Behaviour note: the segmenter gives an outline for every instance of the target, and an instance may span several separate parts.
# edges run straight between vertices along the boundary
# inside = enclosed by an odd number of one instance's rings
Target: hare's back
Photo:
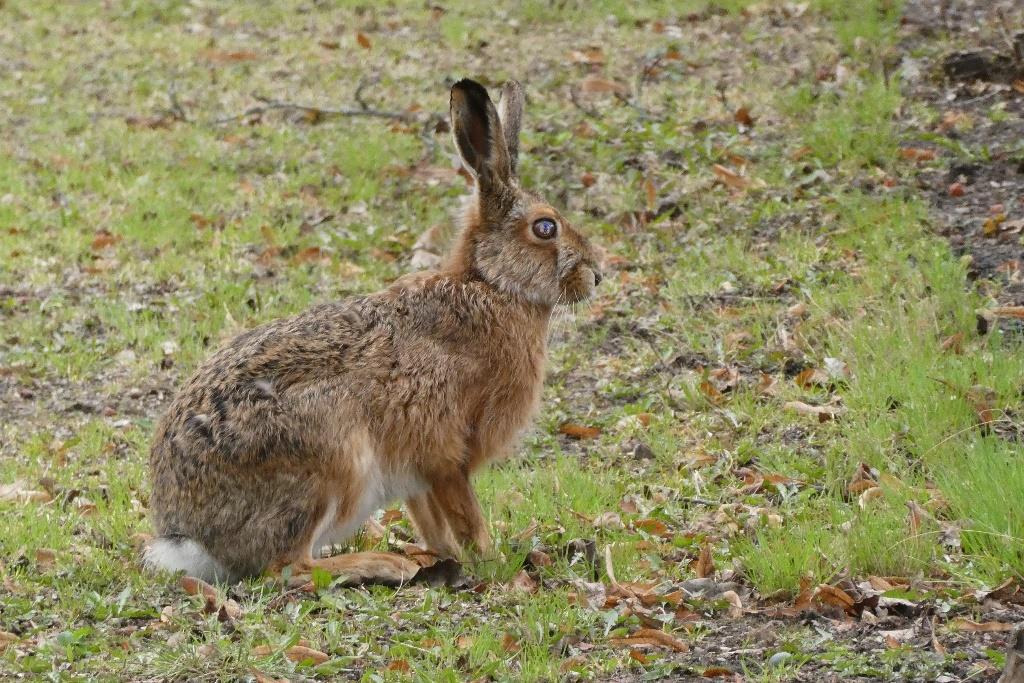
[[[184,386],[168,410],[154,446],[154,457],[160,450],[170,457],[264,461],[272,457],[297,457],[321,444],[308,443],[318,431],[303,422],[317,420],[316,408],[307,401],[311,394],[345,391],[346,375],[358,376],[375,372],[376,366],[385,365],[392,354],[390,336],[376,309],[359,298],[315,307],[295,317],[275,321],[238,335],[209,358]]]

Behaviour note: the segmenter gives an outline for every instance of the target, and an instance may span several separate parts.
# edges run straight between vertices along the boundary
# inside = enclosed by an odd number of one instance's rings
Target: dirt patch
[[[1000,305],[1024,305],[1024,78],[1024,8],[1018,3],[970,1],[951,3],[932,0],[910,0],[904,10],[903,67],[907,96],[932,108],[939,115],[926,130],[908,127],[907,140],[920,140],[923,146],[904,150],[908,155],[927,148],[945,163],[932,164],[920,173],[918,182],[932,205],[938,232],[947,238],[955,253],[971,257],[968,273],[983,293],[991,295]],[[1009,319],[999,321],[1003,331],[1024,332],[1022,321]],[[923,52],[928,56],[921,58],[911,56]]]

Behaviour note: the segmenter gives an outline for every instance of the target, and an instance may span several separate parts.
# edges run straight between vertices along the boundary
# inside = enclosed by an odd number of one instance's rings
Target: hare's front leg
[[[445,519],[458,545],[465,549],[474,550],[481,553],[490,552],[492,543],[479,502],[471,485],[468,472],[459,471],[435,482],[428,494],[431,507],[435,514]]]
[[[431,501],[430,490],[407,500],[406,504],[412,520],[419,535],[429,551],[439,557],[458,557],[458,546],[453,538],[446,518],[435,502]]]

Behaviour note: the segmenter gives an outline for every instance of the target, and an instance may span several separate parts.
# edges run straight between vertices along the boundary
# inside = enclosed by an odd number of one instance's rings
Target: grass
[[[0,485],[19,482],[55,494],[53,502],[2,501],[0,627],[19,642],[0,653],[2,675],[35,674],[52,680],[235,679],[252,675],[366,680],[545,680],[696,675],[713,663],[705,648],[735,630],[754,628],[718,600],[688,600],[698,623],[676,620],[673,607],[651,607],[652,616],[581,604],[580,585],[610,581],[607,570],[557,556],[569,539],[593,539],[601,557],[608,546],[619,582],[646,582],[666,590],[695,576],[694,562],[706,545],[720,578],[735,578],[749,604],[795,596],[808,575],[816,584],[845,573],[857,579],[908,575],[923,585],[942,585],[953,600],[1024,572],[1024,517],[1004,504],[1024,492],[1018,444],[978,428],[968,389],[983,385],[1011,423],[1021,408],[1019,341],[976,336],[973,310],[985,303],[966,287],[965,265],[929,230],[928,208],[915,191],[913,162],[901,158],[900,113],[908,106],[896,81],[880,77],[897,31],[898,6],[880,0],[861,12],[820,0],[801,17],[740,3],[528,3],[497,27],[489,7],[451,2],[440,14],[417,2],[331,7],[287,2],[255,7],[174,2],[97,6],[8,3],[0,30]],[[466,569],[484,581],[480,591],[327,587],[300,596],[258,580],[217,590],[241,604],[241,617],[222,621],[169,578],[138,569],[135,534],[148,532],[145,461],[155,419],[190,372],[224,338],[312,303],[378,288],[407,270],[413,243],[429,227],[451,222],[450,212],[465,190],[452,173],[446,136],[424,126],[425,114],[446,110],[446,81],[463,74],[528,81],[529,105],[522,174],[528,184],[564,207],[613,257],[601,295],[554,331],[549,379],[536,428],[516,458],[479,476],[477,485],[501,554]],[[947,665],[931,654],[862,651],[794,622],[782,646],[795,654],[783,667],[749,655],[728,663],[753,681],[787,680],[799,672],[927,678]],[[252,94],[324,107],[351,106],[358,83],[374,108],[413,112],[422,117],[411,125],[372,118],[327,119],[314,125],[284,111],[216,123],[255,104]],[[638,64],[661,57],[633,105],[585,94],[575,107],[568,94],[590,69],[635,88]],[[693,648],[688,656],[646,650],[637,657],[608,640],[651,625],[651,618]],[[531,548],[545,547],[556,561],[536,572],[536,593],[511,588]],[[807,64],[843,64],[845,79],[819,78],[812,67],[794,73],[773,46],[788,43]],[[861,505],[847,484],[862,462],[879,471],[881,494]],[[793,379],[802,369],[845,363],[849,376],[803,387]],[[785,408],[787,401],[836,405],[842,409],[837,421],[819,422]],[[330,657],[326,663],[293,662],[281,654],[303,639]],[[601,44],[601,66],[568,64],[566,51]],[[558,431],[567,421],[601,428],[596,440],[572,441]],[[962,523],[962,553],[942,548],[940,523]],[[743,189],[719,183],[714,163],[749,180]],[[935,517],[912,531],[908,501],[924,506]],[[397,546],[408,521],[394,521],[394,533],[375,544]],[[756,117],[751,131],[734,118],[741,105]],[[188,121],[168,117],[177,100]],[[961,334],[961,354],[946,341]]]

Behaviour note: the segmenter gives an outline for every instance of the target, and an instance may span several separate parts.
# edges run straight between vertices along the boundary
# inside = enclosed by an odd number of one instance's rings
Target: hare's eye
[[[551,239],[556,235],[557,229],[557,224],[552,219],[546,218],[537,219],[533,224],[533,232],[535,236],[541,239]]]

